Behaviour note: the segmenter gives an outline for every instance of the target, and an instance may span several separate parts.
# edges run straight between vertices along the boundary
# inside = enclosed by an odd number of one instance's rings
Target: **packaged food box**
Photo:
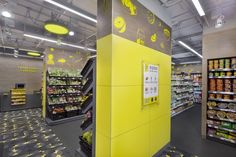
[[[232,72],[228,72],[227,71],[226,76],[232,76]]]
[[[221,126],[224,128],[232,129],[232,123],[226,122],[221,122]]]
[[[230,95],[224,95],[224,99],[226,100],[230,100]]]
[[[214,69],[218,69],[219,67],[219,60],[214,60]]]
[[[231,61],[231,68],[236,69],[236,58],[232,58]]]
[[[214,99],[215,98],[215,94],[209,94],[209,98]]]
[[[222,69],[224,68],[224,59],[220,59],[219,62],[219,68]]]
[[[225,76],[225,72],[220,72],[220,76],[223,76],[221,77]]]
[[[218,99],[222,99],[223,95],[221,94],[216,94],[216,98]]]
[[[220,75],[220,73],[218,72],[213,73],[215,74],[215,77],[219,77]]]

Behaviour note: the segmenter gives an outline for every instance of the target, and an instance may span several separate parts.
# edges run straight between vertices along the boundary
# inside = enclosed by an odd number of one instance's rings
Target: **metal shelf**
[[[236,100],[232,100],[218,99],[212,98],[208,98],[208,100],[213,101],[227,102],[231,102],[236,103]]]
[[[223,109],[215,107],[208,107],[208,109],[215,110],[228,112],[232,112],[236,113],[236,110],[227,109]]]
[[[236,95],[236,93],[232,92],[228,92],[218,91],[208,91],[208,93],[213,94],[219,94],[232,95]]]
[[[210,116],[208,116],[208,118],[218,120],[225,121],[229,122],[236,123],[236,121],[234,120],[227,119],[223,118],[217,118]]]
[[[195,106],[193,105],[192,105],[188,107],[183,110],[180,111],[171,115],[171,117],[173,117],[179,114],[180,114],[185,111]]]
[[[209,76],[209,78],[227,78],[225,79],[229,78],[228,79],[232,78],[232,79],[236,78],[236,76]]]
[[[208,124],[207,126],[211,128],[213,128],[223,130],[234,133],[236,133],[236,130],[229,129],[217,126]]]
[[[219,139],[223,141],[229,142],[235,144],[236,144],[236,140],[226,139],[226,138],[215,136],[217,135],[208,134],[208,136],[218,139]]]
[[[215,69],[209,70],[210,72],[221,71],[236,71],[236,69],[228,68],[230,69],[226,68],[222,68],[224,69]]]
[[[190,102],[186,102],[184,103],[183,103],[172,108],[172,110],[174,110],[182,106],[184,106],[188,104]]]

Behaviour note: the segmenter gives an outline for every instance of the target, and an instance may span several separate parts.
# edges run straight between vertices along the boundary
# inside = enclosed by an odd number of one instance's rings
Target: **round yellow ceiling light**
[[[36,52],[27,52],[27,56],[28,55],[32,56],[37,57],[41,56],[41,54]]]
[[[69,29],[65,26],[61,24],[53,22],[46,22],[44,26],[44,29],[51,33],[59,35],[65,35],[69,33]]]

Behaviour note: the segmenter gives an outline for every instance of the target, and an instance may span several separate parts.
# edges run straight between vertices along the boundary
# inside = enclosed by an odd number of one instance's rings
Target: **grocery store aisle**
[[[0,113],[0,157],[11,157],[15,156],[20,157],[32,156],[36,157],[45,156],[55,156],[59,155],[64,156],[73,156],[69,150],[65,146],[51,128],[47,126],[43,119],[41,117],[41,109],[31,109],[27,110],[16,111],[10,112]]]
[[[201,137],[201,105],[197,104],[192,108],[181,114],[180,114],[172,119],[172,138],[171,145],[175,146],[179,149],[184,150],[187,152],[190,152],[199,156],[200,157],[221,157],[225,156],[230,157],[235,157],[236,151],[236,149],[232,147],[215,142],[207,140],[202,140]]]

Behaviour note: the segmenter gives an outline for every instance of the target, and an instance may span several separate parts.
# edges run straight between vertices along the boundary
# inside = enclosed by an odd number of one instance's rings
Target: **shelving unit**
[[[198,72],[194,72],[196,73],[191,73],[191,78],[193,79],[193,83],[194,99],[194,103],[198,103],[201,104],[202,102],[202,73]]]
[[[171,107],[172,117],[177,115],[190,108],[193,106],[193,81],[188,74],[184,73],[179,73],[181,74],[173,74],[172,77],[172,103]]]
[[[25,105],[26,103],[26,89],[20,89],[14,88],[16,89],[12,89],[11,92],[11,104],[12,106]]]
[[[50,125],[55,125],[75,120],[83,118],[83,114],[81,110],[81,103],[82,99],[81,90],[83,86],[82,85],[82,77],[77,73],[72,75],[71,77],[72,73],[68,70],[62,69],[50,69],[47,71],[46,78],[47,79],[46,84],[47,87],[46,92],[47,97],[46,104],[47,113],[46,116],[46,122]]]
[[[83,88],[81,89],[81,93],[83,96],[83,98],[81,102],[81,112],[86,115],[84,120],[83,120],[81,125],[82,133],[79,138],[79,142],[80,146],[81,147],[76,150],[77,154],[76,155],[80,157],[94,157],[95,155],[95,116],[96,110],[95,106],[96,100],[95,96],[96,90],[96,79],[95,81],[96,75],[96,60],[94,59],[89,59],[85,66],[81,72],[81,74],[83,77],[83,82],[82,80]]]
[[[207,98],[208,96],[207,111],[207,138],[213,140],[223,143],[228,144],[235,147],[236,145],[236,56],[231,58],[224,58],[208,60],[208,93]]]

